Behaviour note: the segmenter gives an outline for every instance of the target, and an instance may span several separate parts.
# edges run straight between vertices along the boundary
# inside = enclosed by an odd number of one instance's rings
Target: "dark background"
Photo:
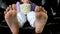
[[[48,15],[48,19],[47,24],[46,24],[44,29],[42,33],[43,34],[60,34],[60,3],[57,2],[57,0],[47,0],[43,1],[46,3],[42,4],[43,2],[42,1],[44,0],[32,0],[30,1],[36,4],[37,5],[42,6],[46,9],[44,10],[47,10]],[[11,32],[5,21],[4,16],[4,12],[6,8],[4,8],[0,7],[0,33],[3,34],[10,34]],[[17,2],[18,1],[20,0],[2,0],[2,3],[5,3],[4,7],[8,6],[12,4]],[[26,29],[22,28],[23,30],[30,29],[28,27],[32,28],[31,29],[31,30],[35,29],[33,28],[29,26],[28,26]],[[2,5],[1,3],[0,6]],[[6,5],[7,6],[5,6],[5,5]],[[59,1],[60,1],[60,0],[59,0]]]

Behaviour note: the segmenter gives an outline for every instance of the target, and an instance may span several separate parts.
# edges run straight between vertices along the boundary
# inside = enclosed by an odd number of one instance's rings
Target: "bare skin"
[[[17,16],[15,15],[17,15],[15,5],[14,3],[13,5],[11,5],[8,7],[7,8],[5,12],[4,11],[5,17],[6,23],[7,23],[10,29],[13,34],[18,34],[19,32],[19,25],[17,20]]]
[[[15,7],[14,9],[15,5],[14,3],[11,7],[11,4],[6,10],[4,13],[5,15],[5,19],[7,23],[13,34],[18,34],[19,32],[19,26],[16,16],[17,12],[16,14],[16,9]],[[41,9],[44,11],[38,10],[39,8],[38,6],[35,10],[35,14],[36,18],[35,23],[35,32],[37,33],[41,33],[42,32],[45,25],[48,18],[47,14],[44,9],[43,10],[41,6]],[[14,20],[14,21],[13,22],[13,20]],[[41,20],[41,21],[40,22],[40,20]]]
[[[35,18],[36,16],[35,25],[35,32],[38,33],[42,33],[44,27],[46,23],[48,18],[46,10],[42,7],[40,6],[41,7],[37,6],[36,5],[35,12]]]
[[[7,8],[5,12],[4,11],[5,17],[6,23],[7,23],[10,29],[13,34],[18,34],[19,32],[19,27],[20,29],[17,19],[17,13],[15,4],[13,4],[8,7]],[[35,21],[35,32],[37,33],[41,33],[42,32],[44,27],[46,23],[48,18],[46,10],[42,7],[40,6],[36,6],[35,11],[36,20]],[[26,1],[25,2],[26,4]]]

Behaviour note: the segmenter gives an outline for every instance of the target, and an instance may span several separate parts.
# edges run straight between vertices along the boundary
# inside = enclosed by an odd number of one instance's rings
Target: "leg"
[[[44,8],[40,7],[41,10],[37,10],[40,8],[38,6],[36,10],[35,8],[36,13],[35,11],[35,18],[36,16],[35,23],[35,32],[37,33],[41,33],[42,32],[45,25],[47,21],[48,17],[46,11],[45,12]]]
[[[19,32],[19,26],[16,15],[17,15],[16,11],[16,7],[14,3],[11,7],[11,4],[6,10],[4,13],[5,15],[5,19],[9,27],[13,34],[18,34]]]

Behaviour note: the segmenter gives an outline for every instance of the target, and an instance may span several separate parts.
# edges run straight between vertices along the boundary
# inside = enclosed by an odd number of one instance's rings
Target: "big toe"
[[[15,16],[17,15],[16,9],[16,5],[14,4],[12,4],[12,10],[13,8],[12,15]]]

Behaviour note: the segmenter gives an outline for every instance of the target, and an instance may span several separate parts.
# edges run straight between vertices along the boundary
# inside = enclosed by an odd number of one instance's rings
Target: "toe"
[[[9,9],[8,7],[4,13],[5,13],[5,19],[9,19],[10,18],[12,14],[11,5],[9,5]]]
[[[4,11],[4,15],[5,14],[8,12]]]
[[[9,4],[9,9],[12,10],[12,6],[10,5]]]
[[[9,11],[9,7],[8,6],[5,12],[4,10],[4,14],[5,14]]]
[[[36,6],[35,11],[35,12],[39,12],[40,8],[39,10],[39,6]]]
[[[7,7],[6,11],[9,11],[9,7]]]
[[[17,12],[16,11],[16,5],[14,4],[12,4],[12,10],[13,8],[12,15],[15,16],[16,16]]]
[[[14,4],[12,4],[12,9],[15,10],[16,10],[16,5]]]
[[[47,11],[43,8],[45,7],[40,7],[40,11],[41,11],[47,14]]]

